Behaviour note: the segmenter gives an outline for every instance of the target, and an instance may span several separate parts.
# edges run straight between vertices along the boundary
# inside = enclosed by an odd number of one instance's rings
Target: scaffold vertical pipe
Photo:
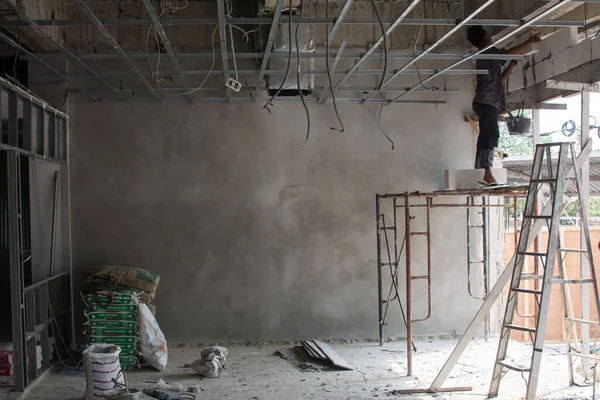
[[[380,198],[379,194],[376,194],[376,223],[377,257],[377,265],[378,287],[378,314],[379,316],[378,321],[379,343],[381,347],[383,344],[383,310],[382,277],[381,247],[381,238],[380,234],[381,230],[380,223]]]
[[[405,194],[405,221],[406,251],[406,299],[407,308],[406,312],[407,326],[407,376],[412,376],[412,297],[411,248],[411,233],[410,222],[411,218],[410,213],[410,197],[408,191]]]

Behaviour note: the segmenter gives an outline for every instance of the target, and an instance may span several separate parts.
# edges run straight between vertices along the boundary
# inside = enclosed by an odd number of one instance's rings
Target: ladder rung
[[[588,279],[550,279],[549,282],[553,284],[577,284],[590,283],[594,283],[595,281],[594,279],[590,278]]]
[[[538,252],[530,252],[526,251],[524,252],[518,252],[517,254],[521,255],[530,256],[542,256],[546,257],[547,255],[546,253]]]
[[[379,228],[382,230],[393,230],[396,228],[392,227],[387,227],[383,228]]]
[[[512,291],[529,294],[533,294],[540,295],[543,293],[539,290],[530,289],[516,288],[511,288]]]
[[[571,355],[574,356],[582,358],[584,358],[596,360],[600,360],[600,356],[596,355],[588,354],[584,354],[576,350],[572,349],[571,350]]]
[[[474,261],[470,261],[471,264],[480,264],[486,262],[483,260],[478,260]]]
[[[485,226],[481,225],[469,225],[469,228],[482,228]]]
[[[565,252],[572,252],[583,253],[587,253],[588,251],[584,249],[575,249],[565,248],[561,248],[560,251]]]
[[[542,178],[538,179],[531,179],[530,182],[541,183],[552,183],[557,181],[557,179],[555,178]]]
[[[510,364],[505,361],[498,361],[498,363],[507,368],[518,372],[529,372],[530,370],[530,368],[516,366]]]
[[[527,215],[523,217],[525,218],[534,219],[550,219],[553,217],[550,215]]]
[[[542,275],[524,274],[523,274],[520,279],[523,280],[540,280],[544,278],[544,276]]]
[[[428,279],[428,275],[423,275],[425,276],[412,276],[411,279],[414,280],[423,280]]]
[[[534,333],[536,332],[536,328],[531,328],[517,325],[511,324],[507,324],[503,326],[512,330],[517,330],[526,332],[530,332]]]
[[[392,266],[396,264],[392,263],[389,263],[390,262],[386,263],[382,263],[381,265],[384,266]]]
[[[424,236],[428,235],[428,232],[411,232],[411,236]]]
[[[580,319],[568,317],[565,318],[565,319],[572,322],[577,323],[579,323],[591,325],[596,325],[600,326],[600,323],[596,321],[593,321]]]

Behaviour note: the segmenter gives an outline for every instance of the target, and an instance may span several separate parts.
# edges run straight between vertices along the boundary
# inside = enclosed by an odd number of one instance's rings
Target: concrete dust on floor
[[[169,383],[179,383],[184,387],[199,384],[203,391],[195,395],[197,399],[228,400],[313,400],[317,399],[356,400],[379,398],[450,399],[486,399],[498,340],[474,340],[452,372],[444,387],[473,386],[472,392],[441,393],[437,395],[392,395],[392,390],[412,388],[428,388],[456,344],[456,340],[416,341],[418,351],[413,358],[413,377],[406,377],[406,363],[405,342],[387,343],[382,347],[372,343],[331,345],[334,350],[354,367],[355,371],[330,371],[310,372],[301,370],[288,361],[274,354],[278,350],[287,348],[283,346],[253,347],[249,346],[229,347],[228,367],[218,379],[203,379],[189,368],[183,367],[199,357],[201,348],[169,348],[169,365],[163,372],[147,369],[128,372],[130,387],[141,389],[149,386],[142,381],[157,381],[161,378]],[[569,387],[566,357],[564,353],[564,346],[546,346],[538,389],[538,397],[549,399],[566,399],[591,398],[592,387]],[[80,400],[85,389],[85,377],[62,373],[57,370],[50,374],[27,394],[26,398],[33,400],[48,400],[53,399]],[[525,392],[523,377],[518,373],[510,371],[502,380],[499,398],[512,399],[522,398]],[[522,348],[522,354],[527,354],[529,346],[516,343],[513,348]],[[146,395],[139,399],[150,399]]]

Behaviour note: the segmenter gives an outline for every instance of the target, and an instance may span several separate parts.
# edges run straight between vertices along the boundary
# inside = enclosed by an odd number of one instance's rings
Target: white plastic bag
[[[104,400],[106,392],[117,387],[115,381],[120,384],[124,384],[124,379],[119,360],[119,355],[121,351],[119,346],[108,344],[94,344],[83,352],[85,372],[87,387],[84,397],[85,400]]]
[[[140,345],[142,356],[148,364],[160,371],[164,370],[167,364],[168,357],[167,350],[167,343],[165,337],[152,313],[146,304],[140,302],[139,307],[139,327]]]
[[[205,348],[201,352],[201,358],[195,361],[190,365],[193,370],[203,376],[209,378],[218,378],[221,370],[225,368],[226,358],[228,354],[228,350],[226,348],[218,346],[213,346]]]

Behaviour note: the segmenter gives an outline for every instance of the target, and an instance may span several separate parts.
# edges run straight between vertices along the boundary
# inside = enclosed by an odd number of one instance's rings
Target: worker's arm
[[[509,77],[512,72],[513,68],[517,65],[517,62],[514,60],[512,60],[507,68],[503,71],[502,76],[502,81],[503,85],[507,81]]]
[[[523,43],[519,45],[504,51],[506,54],[510,54],[515,55],[522,54],[525,48],[528,46],[532,44],[539,43],[541,39],[537,36],[535,36],[530,38]]]

